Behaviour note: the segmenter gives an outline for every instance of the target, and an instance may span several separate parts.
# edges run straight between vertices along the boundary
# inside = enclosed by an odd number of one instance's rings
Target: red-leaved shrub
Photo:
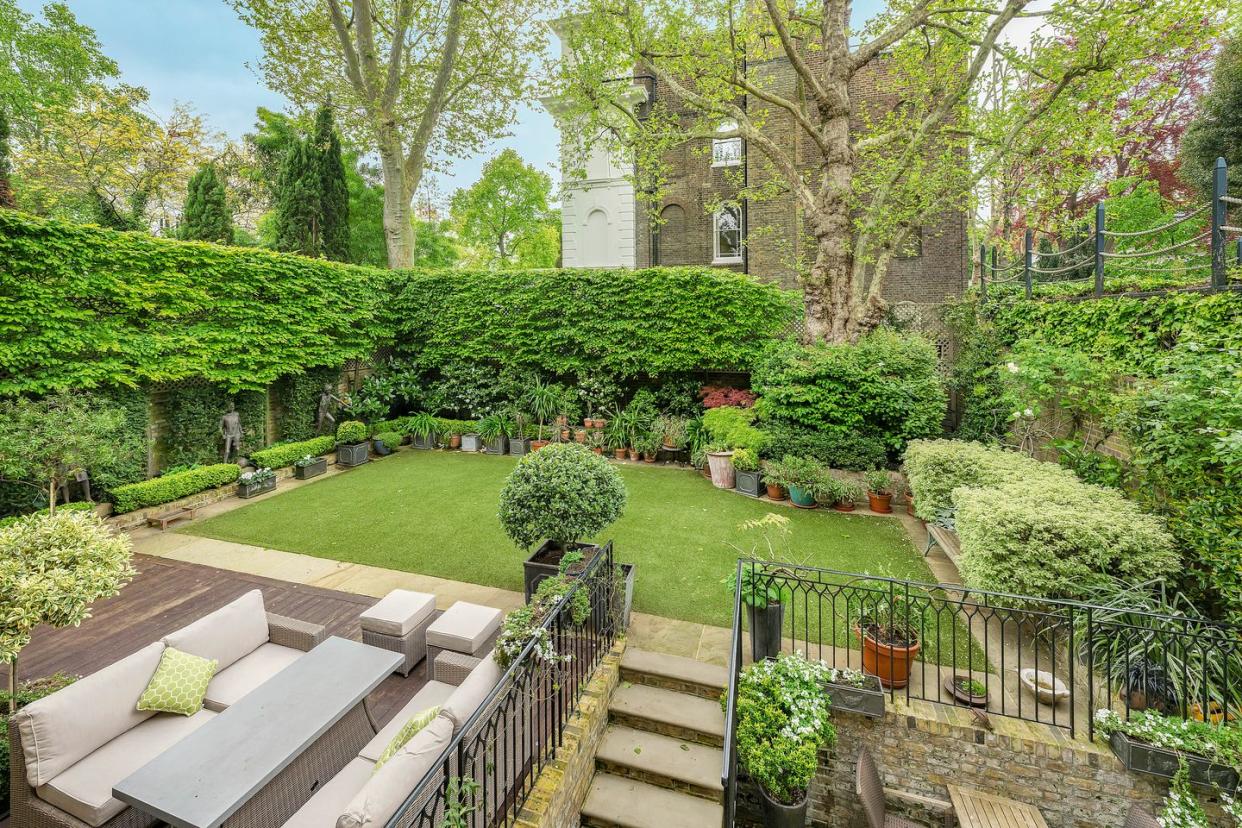
[[[727,406],[746,408],[752,407],[758,396],[751,391],[727,386],[704,385],[699,392],[699,397],[704,408],[710,409]]]

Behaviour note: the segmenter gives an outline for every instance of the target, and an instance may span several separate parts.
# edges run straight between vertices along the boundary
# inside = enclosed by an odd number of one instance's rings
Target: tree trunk
[[[18,707],[17,685],[18,667],[18,657],[15,655],[9,663],[9,675],[8,688],[9,694],[8,713],[10,716],[16,712]]]
[[[414,262],[415,238],[411,212],[411,200],[413,192],[419,183],[407,181],[400,139],[395,133],[387,138],[381,138],[380,158],[384,185],[384,203],[383,222],[389,268],[394,269],[412,267]]]

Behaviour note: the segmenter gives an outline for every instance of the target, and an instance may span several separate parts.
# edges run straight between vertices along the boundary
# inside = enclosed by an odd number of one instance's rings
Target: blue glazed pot
[[[790,484],[788,488],[790,500],[796,507],[811,509],[816,508],[816,501],[812,492],[808,489]]]

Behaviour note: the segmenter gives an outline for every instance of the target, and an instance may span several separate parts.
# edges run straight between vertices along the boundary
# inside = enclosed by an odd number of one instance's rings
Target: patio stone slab
[[[163,557],[190,563],[197,563],[295,583],[312,584],[346,567],[346,563],[233,542],[185,535],[181,535],[187,542],[175,545],[166,550],[161,548],[167,535],[135,539],[134,546],[135,552]]]

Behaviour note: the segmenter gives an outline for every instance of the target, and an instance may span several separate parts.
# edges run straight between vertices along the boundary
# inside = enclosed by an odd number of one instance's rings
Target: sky
[[[283,110],[287,103],[282,96],[266,88],[254,67],[262,55],[258,34],[239,20],[224,0],[66,0],[78,19],[95,30],[106,53],[119,63],[122,81],[149,89],[153,110],[164,116],[176,101],[189,104],[204,117],[209,128],[237,140],[253,127],[256,107]],[[554,121],[536,100],[521,107],[512,135],[497,139],[476,157],[453,161],[449,172],[440,176],[437,189],[445,196],[476,181],[486,160],[508,146],[516,150],[527,162],[557,178],[558,143]],[[881,0],[856,0],[855,20],[864,20],[884,5]],[[18,5],[30,13],[38,13],[43,0],[18,0]],[[559,48],[548,35],[554,51]]]

